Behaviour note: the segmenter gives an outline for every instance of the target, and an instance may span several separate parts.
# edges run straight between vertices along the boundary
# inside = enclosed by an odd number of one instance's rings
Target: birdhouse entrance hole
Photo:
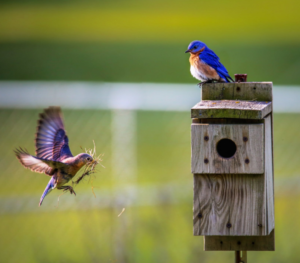
[[[217,143],[217,151],[220,156],[224,158],[229,158],[233,157],[236,152],[237,148],[235,142],[231,140],[226,138],[222,139]]]

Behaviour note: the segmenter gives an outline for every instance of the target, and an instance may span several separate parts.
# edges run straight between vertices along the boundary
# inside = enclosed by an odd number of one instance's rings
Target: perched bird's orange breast
[[[207,64],[202,61],[199,56],[201,52],[200,50],[199,52],[195,53],[191,53],[189,60],[192,69],[191,71],[192,75],[196,78],[202,81],[204,80],[211,79],[219,80],[221,79],[216,70]]]
[[[199,56],[200,52],[196,52],[198,53],[191,53],[190,56],[189,61],[191,66],[195,66],[199,63],[200,59]]]

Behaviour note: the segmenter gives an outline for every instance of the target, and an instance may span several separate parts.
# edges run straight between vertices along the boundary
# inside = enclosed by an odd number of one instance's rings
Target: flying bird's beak
[[[189,53],[191,51],[189,49],[185,51],[185,53]]]

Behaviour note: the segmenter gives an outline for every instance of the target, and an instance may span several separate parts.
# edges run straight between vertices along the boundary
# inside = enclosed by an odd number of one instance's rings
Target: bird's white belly
[[[196,67],[192,65],[191,64],[190,71],[193,77],[201,81],[205,81],[208,80],[208,79],[203,72]]]

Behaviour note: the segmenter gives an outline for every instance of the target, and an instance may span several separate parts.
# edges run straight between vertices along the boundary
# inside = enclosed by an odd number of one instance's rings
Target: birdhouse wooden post
[[[192,156],[191,165],[194,178],[194,206],[193,213],[194,235],[204,236],[204,250],[209,251],[223,250],[242,251],[274,251],[274,192],[273,169],[273,129],[272,100],[272,82],[257,83],[247,82],[235,83],[217,83],[203,84],[202,91],[202,100],[191,109],[192,124],[191,130],[192,148]]]

